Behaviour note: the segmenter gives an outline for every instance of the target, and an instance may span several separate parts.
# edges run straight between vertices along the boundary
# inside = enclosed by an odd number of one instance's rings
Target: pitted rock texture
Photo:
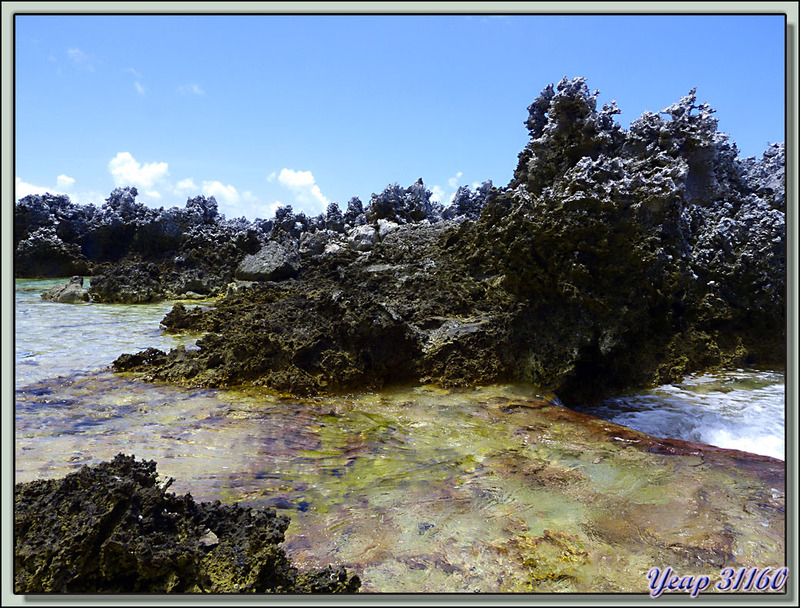
[[[478,215],[485,202],[492,182],[486,182],[474,193],[464,186],[447,209],[431,200],[432,192],[419,180],[406,189],[392,183],[380,194],[374,194],[366,209],[357,197],[350,199],[344,213],[336,202],[330,203],[325,213],[315,217],[293,212],[291,205],[279,207],[271,220],[227,219],[219,213],[215,197],[189,197],[184,208],[153,209],[135,201],[138,192],[135,187],[116,188],[101,207],[74,205],[66,195],[30,195],[19,200],[15,206],[14,240],[15,250],[15,277],[89,275],[117,275],[113,282],[106,281],[94,298],[100,302],[143,303],[156,299],[213,297],[224,294],[232,280],[283,280],[297,275],[301,261],[298,254],[327,255],[346,247],[368,252],[387,227],[409,222],[437,222],[443,218],[461,220]],[[156,264],[158,289],[148,280],[130,268],[145,264]]]
[[[171,480],[159,480],[154,461],[136,461],[134,457],[120,454],[111,461],[83,468],[60,479],[37,481],[15,485],[15,592],[24,593],[353,593],[361,586],[358,577],[348,576],[344,567],[302,572],[292,565],[281,546],[290,519],[276,515],[273,509],[255,510],[234,505],[195,502],[189,494],[181,496],[166,492]]]

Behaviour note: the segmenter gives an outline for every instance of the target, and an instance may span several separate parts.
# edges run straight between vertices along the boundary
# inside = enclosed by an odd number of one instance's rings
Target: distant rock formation
[[[297,244],[294,240],[283,243],[276,241],[270,241],[261,248],[257,253],[246,256],[239,264],[235,274],[236,278],[248,281],[278,281],[296,276],[300,269],[300,257]]]
[[[185,208],[153,209],[135,201],[138,192],[134,187],[116,188],[101,207],[74,205],[66,195],[28,195],[15,204],[15,275],[19,277],[54,277],[76,275],[93,275],[89,290],[92,300],[108,303],[144,303],[166,298],[193,298],[222,295],[233,280],[284,280],[297,274],[300,262],[298,250],[321,256],[347,246],[365,252],[392,226],[408,222],[439,222],[444,215],[459,220],[478,216],[492,182],[487,182],[474,194],[467,188],[460,189],[452,210],[431,201],[432,192],[419,180],[407,188],[392,184],[379,194],[374,194],[366,210],[358,198],[351,198],[344,213],[332,202],[324,214],[310,218],[301,213],[294,214],[291,206],[280,207],[271,220],[224,219],[213,196],[188,198]],[[277,268],[268,269],[279,253],[282,260]]]

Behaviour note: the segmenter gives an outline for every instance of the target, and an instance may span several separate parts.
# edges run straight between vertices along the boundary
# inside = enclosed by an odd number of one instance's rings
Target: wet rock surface
[[[291,563],[280,546],[290,519],[276,515],[273,509],[256,510],[218,503],[196,503],[189,494],[178,496],[166,491],[171,481],[158,479],[155,462],[118,454],[112,461],[81,469],[60,479],[24,483],[15,485],[15,592],[28,594],[35,593],[337,593],[357,591],[361,583],[357,577],[349,577],[343,568],[300,572]]]
[[[164,292],[158,267],[153,263],[132,263],[118,265],[108,272],[93,276],[90,281],[90,291],[93,300],[106,303],[144,303],[157,301],[163,298]]]
[[[84,280],[82,276],[74,276],[65,285],[54,287],[41,295],[42,299],[63,303],[67,303],[88,302],[90,298],[88,290],[83,288]]]

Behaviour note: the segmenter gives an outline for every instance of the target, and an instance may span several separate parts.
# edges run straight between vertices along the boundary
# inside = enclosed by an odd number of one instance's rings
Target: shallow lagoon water
[[[182,344],[194,344],[187,337],[177,338],[163,333],[159,328],[159,322],[172,307],[171,302],[127,306],[89,303],[67,304],[42,300],[40,295],[55,286],[63,285],[69,279],[24,280],[16,279],[15,287],[15,385],[19,387],[37,381],[58,376],[102,369],[109,366],[123,352],[137,352],[151,346],[168,350]]]
[[[22,282],[17,311],[16,481],[56,477],[123,452],[158,461],[159,473],[176,479],[170,490],[190,493],[198,500],[220,500],[275,508],[292,516],[284,547],[295,562],[304,566],[344,565],[362,578],[364,592],[642,591],[648,569],[658,562],[719,571],[720,564],[763,565],[781,552],[784,493],[780,467],[768,458],[742,462],[724,453],[704,453],[688,448],[659,448],[624,429],[550,403],[529,386],[502,385],[450,392],[433,386],[398,387],[388,391],[312,399],[288,399],[262,389],[224,390],[191,389],[142,382],[103,370],[118,354],[150,346],[169,349],[191,338],[164,336],[157,328],[170,303],[148,306],[55,305],[37,300],[46,283]],[[26,367],[20,359],[34,359],[39,365]]]

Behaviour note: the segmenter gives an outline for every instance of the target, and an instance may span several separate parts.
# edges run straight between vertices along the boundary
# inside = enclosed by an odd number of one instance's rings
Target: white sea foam
[[[605,419],[657,436],[692,441],[785,459],[785,381],[783,372],[755,370],[733,370],[719,373],[688,376],[681,384],[661,386],[650,391],[616,397],[584,410]]]

